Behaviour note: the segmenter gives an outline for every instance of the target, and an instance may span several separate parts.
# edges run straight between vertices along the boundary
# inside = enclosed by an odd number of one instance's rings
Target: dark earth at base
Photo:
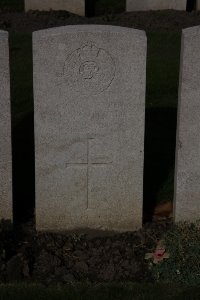
[[[125,281],[144,282],[154,282],[148,267],[148,262],[144,261],[145,253],[154,251],[157,241],[162,237],[162,233],[170,229],[172,225],[171,219],[166,219],[163,221],[150,223],[145,224],[143,228],[136,232],[130,233],[130,232],[104,236],[104,233],[97,232],[93,232],[85,234],[71,233],[60,234],[50,233],[34,233],[26,229],[20,232],[13,232],[8,223],[2,222],[0,229],[0,283],[5,283],[18,281],[35,282],[39,282],[45,285],[58,284],[75,281],[85,281],[94,283],[99,282]]]

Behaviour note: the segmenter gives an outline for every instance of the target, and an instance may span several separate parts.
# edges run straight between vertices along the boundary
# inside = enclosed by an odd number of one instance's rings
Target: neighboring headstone
[[[35,146],[36,168],[36,216],[37,230],[59,230],[83,228],[123,231],[132,231],[142,225],[143,184],[143,164],[145,101],[146,51],[146,36],[143,31],[113,26],[89,25],[69,26],[40,31],[33,33],[34,85],[35,111]]]
[[[39,10],[43,11],[56,10],[65,10],[72,13],[82,16],[85,16],[85,0],[25,0],[25,9],[26,11],[31,10]]]
[[[187,0],[126,0],[126,11],[130,12],[131,11],[137,11],[156,10],[165,10],[169,9],[180,10],[186,10]]]
[[[175,221],[192,221],[200,218],[200,50],[200,26],[191,28],[183,30],[182,37],[181,69],[180,74],[179,99],[177,136],[176,157],[175,188],[174,206],[175,208]]]
[[[200,0],[196,0],[196,9],[199,10],[200,10]]]
[[[0,114],[0,219],[12,219],[12,170],[11,147],[11,126],[10,103],[10,87],[9,66],[8,33],[4,31],[0,31],[0,103],[1,107]]]

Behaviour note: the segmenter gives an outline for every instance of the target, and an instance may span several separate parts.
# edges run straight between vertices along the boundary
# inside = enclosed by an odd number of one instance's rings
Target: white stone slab
[[[182,35],[181,71],[180,74],[179,99],[178,117],[177,138],[176,161],[175,184],[175,195],[174,199],[175,209],[175,221],[192,221],[200,218],[200,50],[200,26],[191,28],[183,30]]]
[[[53,10],[65,10],[72,13],[82,16],[85,16],[85,0],[25,0],[25,9],[26,11],[31,10],[35,10],[48,11],[52,9]]]
[[[128,12],[133,11],[137,11],[156,10],[164,10],[168,9],[181,10],[186,10],[187,0],[126,0],[126,11]]]
[[[146,37],[144,31],[112,26],[91,25],[69,26],[40,31],[33,33],[35,120],[36,191],[36,214],[37,230],[59,230],[83,228],[123,231],[136,229],[142,225],[143,181],[143,159],[144,137],[146,60]]]
[[[0,31],[0,103],[1,107],[0,114],[0,219],[12,219],[12,174],[11,151],[11,127],[10,104],[10,88],[9,65],[9,61],[8,38],[8,33],[4,31]]]

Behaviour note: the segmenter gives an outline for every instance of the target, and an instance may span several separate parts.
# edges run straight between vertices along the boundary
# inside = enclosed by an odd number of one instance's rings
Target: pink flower
[[[159,240],[161,241],[158,241],[155,251],[152,253],[148,253],[145,255],[145,259],[153,259],[153,263],[156,264],[162,262],[164,259],[169,258],[169,253],[167,253],[164,245],[164,241],[163,240]]]

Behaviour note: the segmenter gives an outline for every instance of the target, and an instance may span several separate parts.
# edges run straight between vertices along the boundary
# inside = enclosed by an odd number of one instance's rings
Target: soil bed
[[[172,226],[171,219],[166,219],[162,221],[145,224],[143,228],[135,232],[117,233],[117,234],[92,231],[83,234],[79,232],[61,234],[49,233],[35,233],[25,230],[21,234],[13,232],[6,223],[1,223],[0,234],[0,282],[5,283],[17,281],[38,282],[42,283],[46,285],[76,281],[101,282],[123,281],[146,282],[154,281],[148,269],[148,263],[144,260],[145,253],[152,252],[155,248],[156,242],[162,237],[162,233],[168,231]]]

